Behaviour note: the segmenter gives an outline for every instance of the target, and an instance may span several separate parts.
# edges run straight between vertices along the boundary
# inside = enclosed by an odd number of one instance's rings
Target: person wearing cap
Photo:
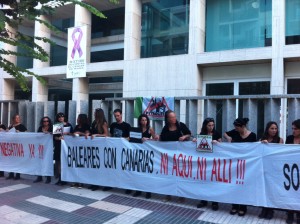
[[[67,184],[63,181],[61,181],[61,162],[60,158],[61,154],[61,140],[63,139],[63,135],[67,135],[73,133],[73,129],[71,124],[66,121],[64,113],[59,112],[56,116],[56,122],[61,123],[63,123],[64,127],[70,127],[70,132],[63,132],[63,134],[58,134],[54,135],[54,158],[57,172],[59,176],[59,178],[57,182],[54,184],[58,185],[62,185]]]
[[[249,120],[248,118],[238,118],[234,121],[233,126],[234,124],[234,129],[225,133],[224,134],[224,138],[229,142],[237,143],[246,142],[256,142],[257,140],[256,134],[247,129],[247,125]],[[245,205],[236,204],[232,204],[232,208],[230,212],[231,215],[237,214],[237,212],[239,216],[243,216],[246,214],[247,210],[247,206]]]

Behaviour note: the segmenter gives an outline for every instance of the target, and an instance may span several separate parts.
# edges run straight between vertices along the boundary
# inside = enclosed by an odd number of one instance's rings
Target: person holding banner
[[[283,143],[283,139],[279,137],[279,134],[277,122],[271,121],[267,123],[265,130],[261,139],[259,140],[263,143],[278,143],[282,144]],[[258,217],[261,218],[268,219],[268,220],[272,219],[274,214],[274,210],[272,208],[264,207],[263,207]]]
[[[91,138],[96,137],[107,137],[109,136],[108,127],[108,123],[107,123],[103,109],[99,108],[97,108],[96,110],[95,108],[94,116],[95,120],[92,122],[91,129]]]
[[[247,126],[249,119],[247,118],[238,118],[234,121],[233,126],[234,124],[235,129],[232,130],[225,133],[224,132],[224,136],[228,142],[238,143],[243,142],[256,142],[257,140],[256,134],[248,130],[246,126]],[[236,204],[232,204],[232,208],[230,212],[231,215],[237,214],[237,212],[239,216],[243,216],[246,214],[247,210],[247,206],[245,205]]]
[[[59,176],[59,178],[57,182],[54,184],[59,185],[63,185],[67,184],[63,181],[61,181],[61,140],[63,139],[63,135],[67,135],[73,132],[73,130],[72,125],[65,120],[65,116],[63,112],[62,114],[61,112],[56,115],[56,122],[64,124],[63,125],[64,129],[62,134],[58,134],[54,135],[54,158],[57,172]]]
[[[5,125],[0,123],[0,133],[2,131],[6,131],[6,126]],[[0,171],[0,177],[4,177],[4,171]]]
[[[107,137],[109,136],[108,127],[108,123],[107,123],[103,109],[99,108],[96,108],[94,114],[94,121],[92,122],[91,129],[91,139],[93,139],[95,137]],[[95,191],[99,189],[99,186],[95,185],[92,185],[88,188],[91,189],[93,191]],[[105,186],[103,190],[109,190],[112,188],[106,187]]]
[[[213,118],[207,118],[203,121],[201,130],[200,135],[208,135],[212,136],[213,143],[220,142],[221,142],[222,138],[221,134],[217,131],[215,129],[215,122]],[[202,201],[197,205],[197,208],[201,208],[207,206],[208,202],[204,200],[200,200]],[[216,211],[219,209],[219,205],[218,202],[212,202],[212,210]],[[198,141],[195,139],[193,139],[193,141]]]
[[[120,109],[115,109],[114,111],[114,115],[116,122],[113,122],[110,126],[110,131],[111,137],[118,137],[129,138],[131,125],[130,124],[123,121],[122,116],[122,110]],[[111,187],[106,187],[102,190],[106,191],[111,189]],[[131,192],[131,190],[127,190],[126,189],[125,194],[130,194]]]
[[[169,110],[165,113],[165,125],[162,130],[160,137],[160,141],[185,141],[190,139],[191,133],[191,132],[184,123],[180,122],[178,122],[176,118],[176,114],[173,111]]]
[[[285,144],[300,144],[300,119],[299,119],[292,121],[292,135],[287,136]],[[286,223],[288,224],[292,224],[294,220],[294,214],[296,214],[296,216],[297,224],[300,224],[300,211],[290,210],[287,211],[287,216]]]
[[[15,114],[12,118],[12,123],[8,128],[10,132],[26,132],[27,130],[27,128],[22,124],[21,123],[21,119],[19,114]],[[14,178],[14,173],[12,172],[10,172],[8,177],[5,179],[10,179],[19,180],[20,178],[20,173],[16,173],[15,177]]]
[[[150,126],[150,122],[149,117],[145,114],[141,114],[138,118],[138,125],[142,132],[142,140],[143,142],[152,138],[152,139],[157,140],[159,139],[159,136],[155,134],[155,133],[154,129]],[[137,197],[141,195],[142,192],[140,191],[136,191],[133,195],[133,197]],[[149,192],[147,192],[145,198],[146,196],[146,200],[147,199],[151,198],[151,193]]]
[[[41,118],[40,123],[40,127],[39,127],[37,132],[41,132],[47,134],[52,133],[53,127],[53,125],[51,119],[47,116],[43,116],[45,117]],[[33,183],[37,183],[43,181],[42,176],[37,176],[37,177],[33,182]],[[47,175],[45,183],[47,184],[51,182],[51,178],[52,177],[48,176]]]
[[[73,131],[73,135],[76,136],[85,136],[86,139],[90,134],[90,128],[88,118],[86,114],[79,114],[77,118],[77,125],[75,127]],[[71,185],[71,187],[75,187],[82,188],[83,186],[83,184],[81,183],[75,183]]]
[[[165,114],[165,125],[162,130],[160,137],[160,141],[185,141],[189,140],[191,136],[191,132],[184,123],[180,122],[177,121],[175,112],[168,110]],[[171,200],[171,196],[167,194],[164,200],[165,201],[169,201]],[[180,197],[178,202],[184,202],[184,198]]]

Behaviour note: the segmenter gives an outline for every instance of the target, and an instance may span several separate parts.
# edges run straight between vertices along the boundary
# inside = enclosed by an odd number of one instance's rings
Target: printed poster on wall
[[[73,78],[86,77],[86,49],[87,37],[86,39],[87,33],[87,27],[85,26],[82,26],[78,27],[68,28],[68,47],[67,68],[67,78]]]
[[[143,113],[144,114],[148,115],[149,119],[156,120],[163,120],[166,112],[169,110],[175,111],[174,110],[174,97],[143,97],[142,109]]]

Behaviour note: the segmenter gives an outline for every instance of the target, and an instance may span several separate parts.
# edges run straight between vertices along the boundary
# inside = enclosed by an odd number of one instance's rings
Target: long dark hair
[[[207,127],[207,126],[209,122],[213,122],[215,125],[215,122],[213,118],[207,118],[203,121],[201,131],[200,133],[204,135],[208,134]],[[215,127],[214,127],[212,132],[215,132]]]
[[[79,120],[78,125],[82,126],[81,127],[85,125],[89,125],[89,121],[87,115],[85,114],[79,114],[78,117]]]
[[[150,122],[149,117],[145,114],[141,114],[138,118],[138,127],[142,128],[141,125],[141,121],[143,117],[146,118],[147,122],[146,127],[149,128],[150,126]]]
[[[280,138],[279,136],[278,125],[276,122],[272,121],[271,121],[267,123],[265,130],[261,139],[262,140],[268,140],[269,136],[270,138],[268,131],[269,129],[273,124],[276,125],[277,129],[277,132],[273,138],[273,142],[279,142]]]
[[[44,119],[48,119],[48,126],[51,127],[52,127],[53,123],[52,125],[52,120],[47,116],[45,116],[41,118],[40,122],[40,126],[43,127],[43,121]]]
[[[103,109],[99,108],[98,107],[95,111],[95,127],[93,128],[97,129],[98,133],[101,134],[104,132],[103,126],[106,122],[107,123]]]

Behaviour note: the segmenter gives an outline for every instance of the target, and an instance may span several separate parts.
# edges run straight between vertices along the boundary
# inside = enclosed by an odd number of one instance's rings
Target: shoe
[[[14,180],[19,180],[20,178],[20,174],[18,173],[17,172],[14,178]]]
[[[230,212],[231,215],[234,215],[238,213],[237,209],[232,208]]]
[[[99,189],[99,186],[93,185],[93,188],[92,186],[91,191],[95,191]]]
[[[132,191],[127,189],[126,191],[125,189],[125,194],[131,194]]]
[[[266,213],[264,218],[268,220],[271,220],[272,219],[274,215],[274,211],[272,209],[268,209]]]
[[[108,191],[112,189],[112,187],[105,187],[104,186],[103,191]]]
[[[151,197],[151,193],[149,192],[147,192],[145,197],[146,199],[150,199]]]
[[[178,203],[182,203],[181,204],[185,202],[185,198],[183,197],[179,197],[178,199]]]
[[[137,197],[141,195],[141,191],[135,191],[135,194],[134,192],[133,197]]]
[[[78,189],[82,189],[83,185],[84,184],[78,184],[77,188],[78,186]]]
[[[61,186],[62,184],[61,185],[62,181],[60,179],[54,184],[57,185]]]
[[[294,213],[289,211],[288,213],[287,211],[287,216],[286,223],[288,224],[292,224],[294,220]]]
[[[51,182],[51,177],[47,177],[45,183],[46,184],[52,183]]]
[[[206,207],[208,203],[207,201],[203,200],[201,200],[200,203],[197,204],[197,208],[199,208]]]
[[[5,178],[7,179],[5,180],[12,179],[14,178],[14,173],[9,173],[9,176]]]
[[[169,195],[165,196],[166,197],[162,200],[165,202],[168,202],[172,200],[170,199],[172,199],[170,195]]]
[[[63,181],[62,180],[60,185],[62,185],[60,186],[67,185],[67,182]]]
[[[4,171],[0,171],[0,177],[4,177]]]
[[[262,208],[261,213],[257,216],[261,219],[265,218],[266,214],[267,214],[267,212],[266,208]]]
[[[33,182],[33,183],[37,183],[42,181],[42,177],[40,176],[38,176]]]
[[[245,216],[246,212],[247,211],[241,210],[239,211],[238,212],[238,216]]]
[[[217,211],[219,208],[218,202],[212,202],[212,209],[213,211]]]

